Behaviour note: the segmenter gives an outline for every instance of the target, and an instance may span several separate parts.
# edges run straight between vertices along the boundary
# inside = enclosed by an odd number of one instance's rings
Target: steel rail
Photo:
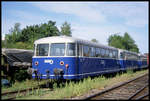
[[[140,96],[134,100],[140,100],[149,95],[149,93],[147,93],[142,96]]]
[[[102,94],[108,92],[112,90],[120,87],[131,82],[143,77],[147,75],[148,75],[148,73],[143,75],[142,75],[132,79],[119,84],[112,87],[99,92],[95,94],[94,94],[82,99],[83,100],[88,100]]]
[[[18,92],[19,93],[24,93],[25,92],[34,90],[39,88],[40,87],[36,87],[34,88],[30,88],[16,91],[9,92],[3,93],[0,95],[5,96],[13,94],[16,94],[15,96],[7,98],[2,99],[5,100],[10,100],[15,99]]]
[[[3,100],[11,100],[16,99],[16,96],[17,94],[14,96],[2,99]],[[27,90],[23,92],[19,92],[20,93],[29,93],[27,92],[30,91],[29,92],[33,90],[31,90],[29,91],[29,90]],[[53,89],[48,89],[51,90]],[[36,89],[38,89],[37,87]],[[18,93],[18,92],[17,92],[17,93]]]
[[[19,90],[15,91],[7,92],[0,94],[3,96],[8,94],[12,94],[20,92],[24,92],[28,90],[37,89],[39,87],[33,87],[35,88],[30,88]]]
[[[13,94],[17,94],[19,91],[19,93],[23,93],[29,91],[35,90],[39,88],[42,88],[43,85],[47,86],[47,83],[51,83],[49,82],[44,83],[46,84],[41,84],[36,87],[32,88],[23,89],[21,90],[13,91],[9,92],[1,93],[1,96],[5,96]],[[17,96],[13,97],[10,97],[2,100],[10,100],[8,99],[12,100],[10,99],[15,99],[16,97]]]
[[[142,89],[144,89],[150,84],[146,84],[145,86],[140,89],[128,98],[128,100],[130,100],[137,95],[142,91],[144,90]]]

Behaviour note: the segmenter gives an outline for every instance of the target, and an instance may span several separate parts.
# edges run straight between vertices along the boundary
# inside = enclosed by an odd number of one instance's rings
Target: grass
[[[43,80],[39,82],[39,81],[31,79],[33,80],[31,80],[26,79],[25,81],[20,82],[16,81],[11,87],[2,87],[1,91],[3,92],[1,93],[13,91],[22,90],[28,88],[33,88],[39,86],[37,85],[46,84],[44,83],[48,81],[47,80]]]
[[[31,95],[17,98],[20,99],[60,99],[69,98],[77,96],[80,96],[88,93],[90,90],[95,89],[104,89],[104,88],[109,86],[109,87],[124,81],[127,81],[128,80],[136,77],[146,73],[149,71],[147,70],[145,70],[134,72],[132,70],[128,70],[127,73],[118,74],[120,73],[118,73],[115,77],[107,78],[103,76],[97,77],[96,77],[93,79],[89,78],[91,77],[86,78],[82,81],[75,83],[76,82],[71,82],[67,83],[67,81],[64,87],[57,87],[55,82],[54,87],[54,91],[50,91],[44,92],[42,93],[40,90],[40,95],[36,93],[36,94]]]

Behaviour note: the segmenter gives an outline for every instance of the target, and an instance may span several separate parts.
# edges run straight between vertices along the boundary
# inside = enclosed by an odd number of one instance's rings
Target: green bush
[[[7,45],[3,45],[3,48],[11,48],[24,49],[33,49],[33,43],[31,43],[27,42],[29,43],[21,42],[12,43],[14,42],[10,43],[5,44]]]
[[[129,69],[127,70],[127,74],[133,74],[133,70]]]
[[[26,70],[20,70],[16,71],[16,73],[14,75],[14,80],[21,81],[23,81],[27,79],[28,78],[30,78],[30,76],[27,72]]]
[[[21,49],[32,49],[33,48],[33,44],[30,43],[18,42],[16,43],[14,48]]]

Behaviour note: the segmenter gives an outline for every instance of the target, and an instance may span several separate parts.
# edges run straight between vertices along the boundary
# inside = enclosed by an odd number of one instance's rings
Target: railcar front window
[[[64,56],[65,54],[65,44],[63,43],[52,43],[51,45],[50,56]]]
[[[48,56],[49,44],[37,44],[36,52],[36,56]]]
[[[67,56],[75,56],[75,44],[73,43],[68,43],[67,46]]]

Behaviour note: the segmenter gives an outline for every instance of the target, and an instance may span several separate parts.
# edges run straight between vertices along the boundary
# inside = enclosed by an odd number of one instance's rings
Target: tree
[[[28,26],[27,25],[24,29],[20,30],[20,23],[16,23],[13,28],[10,29],[10,33],[8,34],[6,34],[5,39],[6,39],[8,44],[7,43],[8,48],[15,48],[19,46],[20,44],[24,44],[24,47],[29,49],[30,47],[32,50],[33,45],[33,42],[38,39],[40,38],[52,36],[59,36],[60,34],[60,33],[56,25],[56,22],[52,21],[48,21],[47,23],[41,24],[37,25],[39,24]]]
[[[50,21],[48,21],[48,24],[44,24],[40,27],[43,27],[42,29],[46,29],[44,30],[45,32],[44,33],[44,37],[54,36],[58,36],[60,32],[59,31],[57,27],[55,26],[56,22]],[[44,26],[45,26],[46,27],[44,27]]]
[[[21,33],[20,26],[22,24],[18,23],[15,23],[14,27],[9,30],[9,34],[6,34],[5,38],[8,44],[9,42],[13,43],[19,40],[19,37]]]
[[[61,28],[61,35],[72,36],[71,33],[72,35],[71,29],[71,25],[65,21],[62,25]]]
[[[130,36],[126,31],[123,38],[123,43],[125,47],[125,49],[130,50],[132,48],[132,44],[133,46],[135,41],[130,37]]]
[[[122,42],[123,38],[120,36],[116,34],[114,35],[109,36],[108,40],[108,44],[109,46],[113,46],[117,48],[125,49],[124,45],[122,45],[123,43]]]
[[[108,41],[108,45],[118,48],[123,49],[130,51],[136,52],[139,53],[139,50],[136,44],[135,43],[135,42],[127,32],[126,33],[125,31],[124,36],[121,36],[116,34],[109,36]]]
[[[59,35],[59,31],[57,27],[55,26],[56,22],[50,21],[47,22],[49,23],[39,24],[41,25],[36,25],[28,26],[22,30],[22,38],[21,38],[23,42],[31,42],[32,43],[36,40],[40,38],[54,36],[58,36]]]
[[[97,41],[95,38],[90,41],[97,43],[98,43],[98,39]]]

